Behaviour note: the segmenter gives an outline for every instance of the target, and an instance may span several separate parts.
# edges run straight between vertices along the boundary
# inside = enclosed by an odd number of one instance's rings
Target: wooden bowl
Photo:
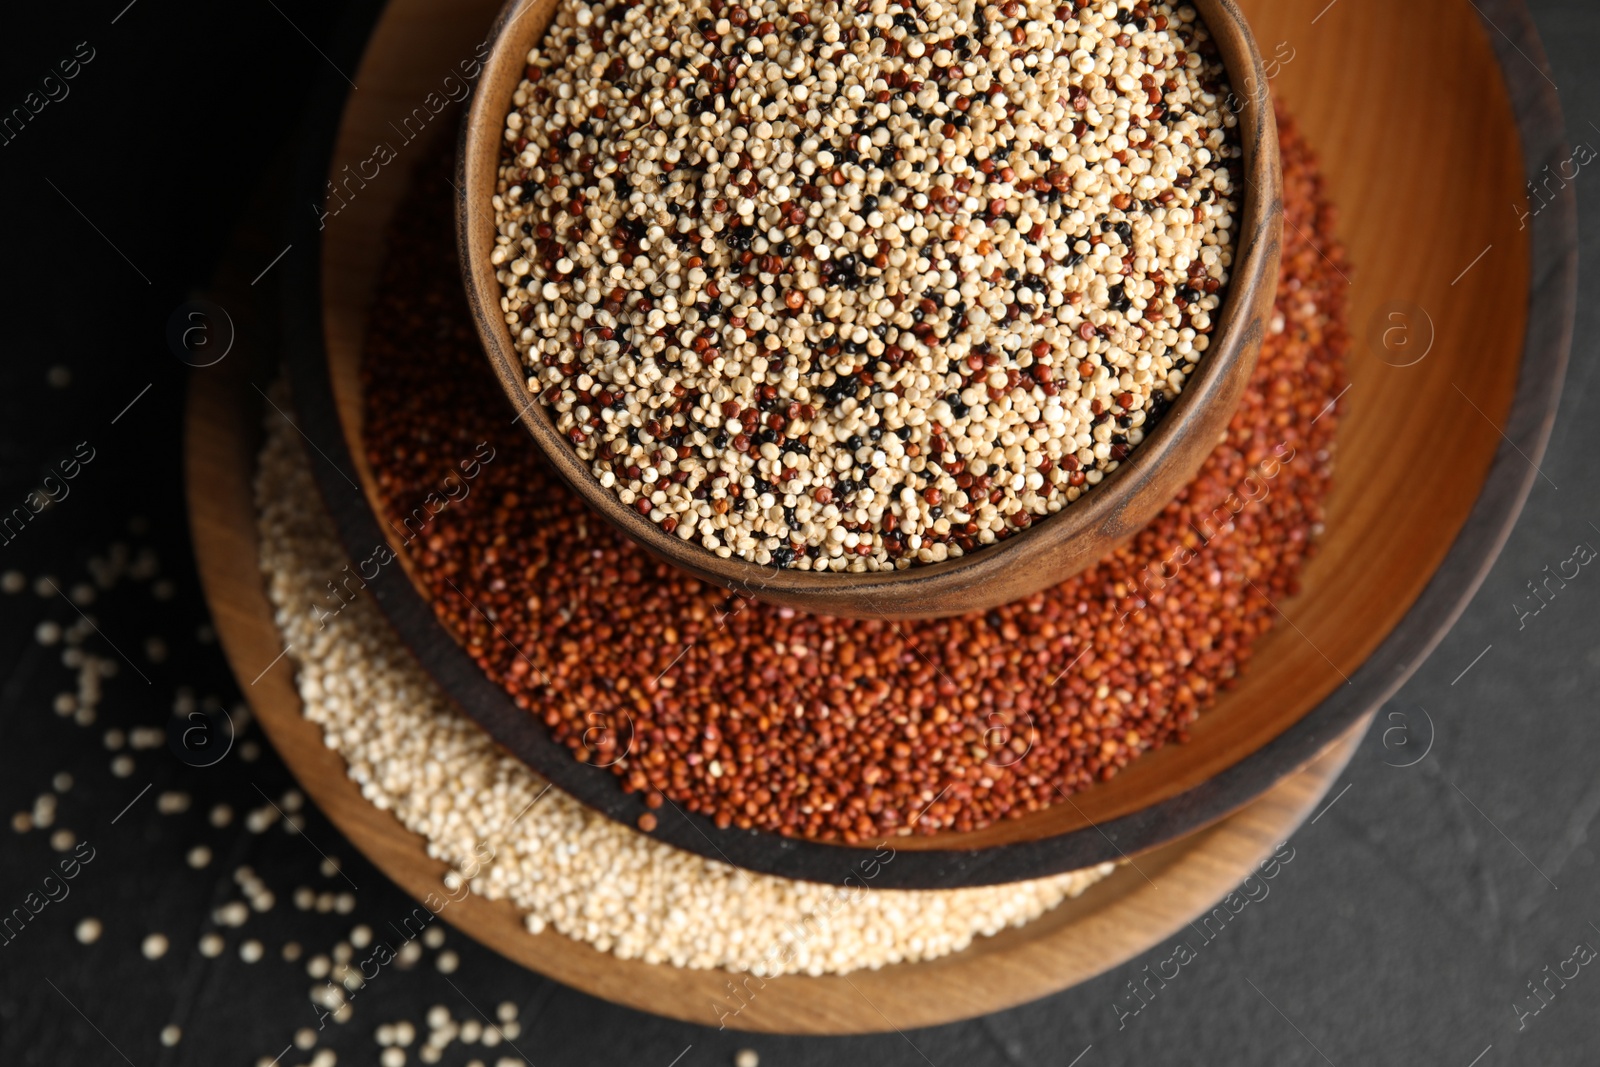
[[[1245,19],[1231,0],[1192,0],[1218,42],[1232,85],[1241,88],[1238,130],[1244,153],[1246,187],[1231,278],[1210,345],[1173,406],[1128,458],[1096,487],[1059,512],[1000,542],[951,560],[885,572],[815,573],[726,558],[664,531],[603,487],[526,386],[527,374],[500,309],[503,292],[489,257],[495,245],[494,195],[505,121],[530,48],[536,45],[554,15],[554,0],[508,0],[490,37],[493,43],[463,125],[457,176],[457,233],[464,280],[479,336],[511,404],[555,469],[601,515],[651,552],[701,578],[765,600],[820,614],[891,618],[933,617],[986,609],[1057,584],[1091,565],[1141,529],[1191,480],[1226,426],[1250,377],[1274,296],[1282,225],[1281,174],[1274,115],[1266,90],[1267,74]]]
[[[1251,668],[1191,728],[1191,741],[1149,753],[1113,778],[1044,811],[971,833],[899,838],[881,884],[901,888],[955,887],[1036,877],[1155,849],[1237,810],[1306,764],[1394,693],[1442,638],[1486,574],[1538,474],[1564,372],[1576,292],[1575,210],[1570,187],[1533,215],[1523,193],[1525,176],[1569,157],[1554,93],[1527,56],[1542,55],[1520,4],[1496,0],[1484,9],[1515,45],[1453,0],[1392,4],[1379,0],[1252,0],[1245,9],[1276,62],[1273,92],[1285,99],[1321,160],[1352,262],[1350,391],[1342,397],[1338,463],[1321,551],[1306,569],[1298,597],[1278,603],[1287,621],[1258,642]],[[292,373],[296,420],[312,444],[320,489],[354,561],[389,537],[363,447],[359,364],[388,222],[405,188],[404,172],[425,146],[401,143],[389,125],[474,50],[493,14],[489,3],[393,0],[357,75],[360,93],[332,79],[320,123],[309,135],[295,203],[317,203],[329,174],[353,173],[378,143],[393,144],[400,156],[318,229],[318,214],[305,210],[292,241],[321,255],[287,256],[282,264],[284,352]],[[531,715],[519,710],[439,624],[427,599],[404,573],[389,567],[369,590],[426,670],[503,746],[585,803],[631,826],[645,808],[606,771],[577,763]],[[837,882],[855,865],[854,849],[728,829],[665,809],[655,836],[681,848],[785,877]],[[1397,325],[1416,347],[1386,347]],[[1436,115],[1473,114],[1472,123],[1438,122]],[[268,664],[243,661],[247,682]],[[1463,668],[1481,650],[1453,650]]]

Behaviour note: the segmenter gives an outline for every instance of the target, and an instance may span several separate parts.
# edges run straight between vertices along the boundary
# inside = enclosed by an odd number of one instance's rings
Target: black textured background
[[[293,784],[252,728],[216,767],[188,767],[165,748],[164,732],[185,699],[232,706],[239,694],[208,631],[186,539],[179,452],[185,369],[164,342],[168,317],[207,279],[265,172],[291,142],[349,2],[100,0],[8,12],[0,36],[0,111],[8,111],[85,40],[95,58],[0,154],[6,284],[0,294],[0,512],[7,512],[81,441],[96,450],[64,501],[0,547],[0,573],[21,572],[28,588],[0,596],[0,915],[20,905],[61,859],[50,838],[63,828],[96,851],[63,898],[0,947],[0,1064],[252,1065],[311,1061],[289,1043],[298,1028],[317,1025],[304,958],[329,951],[357,922],[380,928],[411,904],[312,810],[303,835],[247,829],[245,817]],[[1586,570],[1520,632],[1512,602],[1583,540],[1600,546],[1600,422],[1590,413],[1600,306],[1580,299],[1573,362],[1550,452],[1520,525],[1466,617],[1384,713],[1338,785],[1336,804],[1294,836],[1295,858],[1248,909],[1121,1031],[1112,1005],[1128,981],[1171,950],[1163,947],[1073,991],[967,1024],[859,1039],[798,1039],[721,1033],[612,1007],[518,969],[455,933],[410,970],[391,968],[353,999],[354,1017],[321,1033],[341,1064],[378,1064],[377,1027],[445,1006],[458,1021],[509,999],[521,1008],[516,1048],[449,1047],[444,1065],[521,1055],[531,1064],[721,1065],[748,1046],[770,1067],[823,1063],[1104,1065],[1109,1064],[1594,1064],[1600,1057],[1600,973],[1587,966],[1520,1030],[1514,1005],[1584,940],[1600,948],[1600,872],[1590,830],[1600,815],[1598,578]],[[89,724],[55,713],[56,695],[77,690],[79,672],[36,635],[41,621],[71,626],[79,612],[40,578],[71,594],[115,542],[156,552],[161,573],[95,589],[86,653],[118,665]],[[1560,86],[1570,140],[1600,147],[1600,7],[1536,0],[1531,5]],[[233,873],[250,866],[277,898],[238,929],[217,926],[214,909],[241,896]],[[62,771],[72,776],[50,827],[19,832],[12,827]],[[1600,176],[1577,176],[1585,293],[1600,231],[1582,212],[1600,193]],[[355,896],[350,915],[297,910],[296,888]],[[156,727],[157,747],[108,749],[107,732]],[[149,932],[165,933],[173,947],[153,962],[138,947]],[[196,943],[214,929],[228,941],[220,958],[202,958]],[[79,944],[73,929],[91,915],[105,927],[96,944]],[[264,943],[265,959],[246,965],[236,949],[250,937]],[[159,795],[188,794],[188,811],[161,814]],[[234,809],[232,824],[215,829],[206,816],[220,802]],[[441,950],[459,953],[460,969],[446,978],[436,967]],[[319,850],[339,858],[344,874],[323,875]],[[203,869],[184,862],[199,843],[213,852]],[[174,1048],[157,1041],[167,1023],[184,1029]],[[298,963],[279,958],[287,940],[305,947]],[[131,774],[113,774],[116,756],[131,756]]]

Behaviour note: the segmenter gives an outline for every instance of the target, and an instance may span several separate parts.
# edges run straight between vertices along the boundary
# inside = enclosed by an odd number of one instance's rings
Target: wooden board
[[[1494,30],[1460,0],[1249,1],[1244,4],[1273,81],[1321,157],[1351,257],[1352,389],[1341,399],[1340,458],[1323,550],[1306,572],[1301,595],[1279,605],[1288,621],[1261,641],[1249,672],[1191,729],[1192,741],[1146,755],[1114,778],[1048,810],[972,833],[905,838],[889,880],[899,887],[949,886],[1011,880],[1079,867],[1157,846],[1233,812],[1308,762],[1397,689],[1449,628],[1488,570],[1535,479],[1564,373],[1575,289],[1574,207],[1571,187],[1524,221],[1523,177],[1566,158],[1553,90],[1536,64],[1542,52],[1521,7],[1511,0],[1480,3]],[[360,493],[328,463],[314,465],[346,544],[366,549],[382,537],[360,444],[359,355],[385,227],[420,139],[407,146],[395,131],[483,40],[497,4],[394,0],[379,20],[347,102],[343,84],[332,80],[325,128],[339,130],[330,155],[308,136],[306,194],[356,170],[385,142],[401,150],[373,181],[343,186],[349,200],[321,233],[309,224],[297,241],[321,242],[323,258],[286,264],[288,347],[302,422],[323,452],[367,489]],[[585,802],[629,824],[644,810],[607,772],[576,764],[448,638],[411,582],[385,580],[372,586],[379,603],[431,675],[501,742]],[[668,814],[656,836],[685,848],[788,877],[839,878],[853,866],[840,847],[716,829],[708,820]]]
[[[1369,720],[1360,721],[1318,760],[1228,820],[1146,855],[1028,926],[1010,929],[936,962],[896,965],[843,977],[788,976],[750,985],[756,992],[735,1015],[726,987],[733,974],[621,960],[551,930],[530,935],[512,905],[470,895],[439,913],[453,926],[518,963],[598,997],[703,1025],[772,1032],[839,1034],[930,1026],[1015,1006],[1083,981],[1148,949],[1179,930],[1228,892],[1305,819],[1353,754]],[[188,407],[186,467],[192,533],[202,582],[224,650],[237,677],[257,680],[243,689],[263,729],[313,801],[364,855],[417,900],[439,890],[447,865],[426,855],[424,840],[364,799],[339,756],[323,744],[320,729],[303,717],[289,658],[275,664],[283,648],[255,561],[259,558],[252,494],[262,402],[250,385],[249,352],[239,352],[224,363],[193,374]]]

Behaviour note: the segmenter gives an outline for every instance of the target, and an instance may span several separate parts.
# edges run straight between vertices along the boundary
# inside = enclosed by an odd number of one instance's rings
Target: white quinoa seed
[[[98,940],[103,931],[102,923],[97,918],[89,917],[80,921],[75,928],[75,937],[82,944],[91,944]]]
[[[233,928],[242,927],[249,918],[249,908],[241,901],[231,901],[216,909],[213,915],[214,920],[221,925]]]
[[[148,959],[155,960],[165,955],[169,945],[167,937],[159,933],[153,933],[146,936],[141,945],[142,954]]]
[[[165,1047],[174,1047],[181,1041],[182,1031],[180,1027],[174,1024],[169,1024],[162,1029],[159,1036],[161,1044]]]
[[[873,570],[936,562],[1007,536],[1075,500],[1136,447],[1205,351],[1232,263],[1238,149],[1223,68],[1192,6],[1119,0],[1078,8],[1048,0],[921,7],[899,0],[847,4],[753,0],[715,15],[703,0],[608,6],[563,4],[514,94],[504,131],[492,252],[506,317],[534,393],[601,483],[660,527],[722,556],[811,570]]]
[[[178,791],[166,791],[158,795],[156,805],[158,812],[165,815],[182,813],[187,810],[191,802],[188,794]],[[135,747],[145,747],[136,743]]]
[[[933,959],[964,948],[975,938],[1029,922],[1108,874],[1112,865],[1011,885],[946,891],[850,890],[750,873],[673,848],[599,815],[557,790],[529,809],[546,784],[520,762],[504,754],[436,688],[368,600],[358,600],[320,626],[312,609],[319,574],[336,572],[345,560],[330,521],[317,503],[309,468],[292,426],[269,419],[257,487],[263,569],[282,636],[297,661],[297,684],[307,718],[318,726],[368,800],[426,839],[430,853],[474,875],[469,888],[490,899],[510,899],[523,913],[530,932],[552,929],[621,957],[698,968],[723,968],[760,973],[837,973],[909,960]],[[401,945],[397,966],[414,964],[423,951],[417,941]],[[470,1019],[460,1024],[460,1041],[476,1041],[482,1026]],[[306,967],[313,979],[327,976],[327,957],[315,957]]]
[[[214,932],[209,932],[201,936],[199,943],[199,950],[202,956],[208,958],[217,958],[225,948],[225,942],[222,936]]]

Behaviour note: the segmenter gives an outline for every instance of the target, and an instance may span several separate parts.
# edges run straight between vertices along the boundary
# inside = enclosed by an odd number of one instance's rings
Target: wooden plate
[[[1555,412],[1570,335],[1576,277],[1572,189],[1529,215],[1522,177],[1565,158],[1555,93],[1536,61],[1543,54],[1522,8],[1511,0],[1481,4],[1494,29],[1456,0],[1253,1],[1244,5],[1280,94],[1320,154],[1352,260],[1352,389],[1343,397],[1339,463],[1323,550],[1305,572],[1302,595],[1279,605],[1288,622],[1261,640],[1249,673],[1194,725],[1190,743],[1158,750],[1067,804],[973,833],[902,838],[889,880],[907,888],[995,883],[1077,868],[1158,846],[1236,810],[1306,764],[1397,689],[1449,628],[1492,563],[1534,479]],[[366,553],[383,538],[361,449],[357,366],[387,219],[404,188],[405,157],[373,165],[381,146],[412,156],[457,71],[480,49],[494,5],[395,0],[380,19],[357,75],[360,93],[330,78],[327,111],[311,133],[301,188],[316,203],[331,172],[342,190],[336,215],[305,211],[294,239],[323,251],[286,265],[286,338],[301,426],[329,462],[313,464],[344,541]],[[485,676],[441,628],[412,583],[392,577],[372,584],[377,600],[424,666],[496,739],[581,800],[630,825],[644,808],[605,771],[579,765]],[[655,833],[677,846],[782,876],[837,881],[852,868],[849,848],[715,828],[708,820],[673,813]]]
[[[1187,924],[1235,886],[1304,820],[1348,762],[1371,716],[1352,725],[1321,758],[1216,826],[1156,850],[1025,927],[1010,929],[936,962],[896,965],[843,977],[790,976],[748,983],[743,1005],[728,992],[733,974],[621,960],[551,930],[530,935],[513,905],[468,894],[439,914],[469,936],[528,968],[606,1000],[704,1025],[770,1032],[840,1034],[931,1026],[1014,1006],[1083,981],[1150,948]],[[424,840],[364,798],[338,755],[323,745],[320,729],[303,717],[288,656],[280,663],[281,639],[255,562],[259,557],[251,486],[260,442],[261,398],[251,387],[248,349],[192,377],[187,419],[186,468],[192,533],[205,593],[224,649],[245,693],[262,727],[313,801],[364,855],[418,900],[440,891],[447,865],[427,855]],[[244,291],[223,301],[236,310],[250,299]],[[239,349],[246,349],[250,335],[241,332]]]

